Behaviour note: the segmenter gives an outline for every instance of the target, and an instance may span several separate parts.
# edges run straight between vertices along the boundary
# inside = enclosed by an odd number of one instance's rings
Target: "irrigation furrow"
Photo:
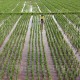
[[[50,54],[51,53],[48,43],[46,35],[45,26],[43,26],[43,34],[42,32],[43,36],[43,40],[44,48],[46,55],[46,57],[48,65],[49,71],[50,69],[51,80],[58,80],[57,74],[55,68],[54,69],[54,64],[52,60],[52,58]]]
[[[14,25],[12,29],[5,39],[1,47],[0,48],[0,53],[1,53],[4,47],[8,41],[10,37],[15,29],[18,23],[22,16],[20,16],[17,21]]]
[[[63,35],[64,39],[72,50],[78,61],[80,61],[80,57],[78,53],[77,55],[77,50],[78,49],[74,48],[69,39],[62,29],[60,25],[58,23],[54,16],[54,14],[52,17],[58,28],[62,35]]]
[[[29,44],[30,34],[30,28],[31,30],[33,16],[31,16],[29,23],[28,31],[26,35],[24,46],[22,54],[22,58],[20,66],[20,70],[18,79],[21,80],[25,80],[26,76],[26,71],[25,73],[27,65],[27,64],[26,60],[27,61],[28,48]]]

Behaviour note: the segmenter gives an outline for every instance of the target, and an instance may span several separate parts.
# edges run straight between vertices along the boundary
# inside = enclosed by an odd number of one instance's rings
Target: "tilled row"
[[[16,27],[11,36],[9,40],[5,46],[3,50],[0,54],[0,79],[3,80],[1,79],[6,80],[4,79],[9,80],[16,80],[16,79],[18,75],[19,65],[21,58],[22,51],[25,39],[26,33],[27,33],[27,29],[29,21],[29,16],[23,15],[22,17],[16,26]]]
[[[31,29],[31,32],[29,46],[29,50],[27,58],[27,65],[28,63],[27,68],[27,73],[26,78],[29,80],[33,80],[31,79],[35,80],[39,80],[37,79],[44,80],[49,80],[50,79],[50,75],[47,67],[46,55],[45,57],[46,53],[45,54],[44,49],[42,37],[42,31],[40,29],[40,24],[39,23],[37,24],[34,22],[38,22],[39,18],[39,16],[34,16],[33,19],[33,25]]]

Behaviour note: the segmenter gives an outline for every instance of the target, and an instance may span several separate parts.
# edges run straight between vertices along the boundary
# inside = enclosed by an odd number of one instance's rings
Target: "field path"
[[[64,39],[72,50],[78,61],[80,61],[80,57],[78,52],[77,54],[77,50],[78,49],[74,48],[69,39],[62,29],[60,25],[58,23],[55,17],[54,18],[54,14],[52,17],[54,21],[62,35]]]
[[[17,21],[14,25],[11,31],[7,36],[4,41],[1,47],[0,48],[0,54],[4,48],[4,47],[10,38],[10,37],[15,29],[18,23],[22,16],[20,16]]]
[[[26,35],[24,46],[22,54],[22,58],[20,66],[20,70],[18,78],[18,80],[25,80],[26,76],[26,72],[27,62],[27,57],[29,44],[30,36],[30,28],[31,30],[33,16],[31,16],[29,23],[28,31]]]
[[[57,74],[55,68],[54,69],[54,64],[52,59],[50,50],[47,39],[46,34],[45,27],[43,25],[43,30],[42,35],[43,33],[43,38],[44,50],[46,55],[46,59],[48,64],[48,67],[50,71],[50,73],[52,80],[58,80]]]

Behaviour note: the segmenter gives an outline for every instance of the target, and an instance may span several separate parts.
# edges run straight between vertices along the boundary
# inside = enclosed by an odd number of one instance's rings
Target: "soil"
[[[52,76],[52,80],[58,80],[57,73],[54,67],[54,65],[51,55],[50,48],[49,48],[47,39],[46,34],[45,27],[43,25],[43,33],[42,31],[43,36],[43,40],[44,48],[46,55],[46,57],[48,65],[50,72],[51,78]]]
[[[11,31],[7,36],[4,41],[0,48],[0,53],[1,53],[4,47],[8,41],[10,37],[15,29],[18,23],[21,18],[21,16],[20,16],[17,21],[14,25]]]
[[[28,49],[30,36],[30,31],[32,24],[32,20],[33,16],[31,16],[29,24],[28,31],[26,35],[24,46],[24,48],[22,54],[22,58],[20,66],[20,70],[18,78],[18,80],[25,80],[26,76],[26,72],[27,64],[27,59]]]
[[[69,46],[72,50],[78,61],[80,61],[80,57],[77,53],[76,55],[77,50],[71,43],[70,39],[69,39],[61,27],[58,23],[54,16],[54,14],[52,17],[54,21],[62,35],[64,39]]]

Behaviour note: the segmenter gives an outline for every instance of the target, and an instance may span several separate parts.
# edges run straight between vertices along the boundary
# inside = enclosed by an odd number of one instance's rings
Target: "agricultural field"
[[[80,1],[78,0],[66,0],[68,1],[62,0],[1,0],[0,3],[0,80],[80,80],[80,12],[79,14],[80,8],[80,4],[79,6]],[[43,19],[43,23],[42,21],[41,19]]]
[[[31,9],[33,13],[49,13],[47,12],[56,13],[70,13],[68,12],[73,13],[75,13],[78,12],[76,13],[80,12],[80,0],[0,0],[0,13],[31,13]]]
[[[3,80],[19,80],[17,79],[26,80],[77,80],[78,77],[80,73],[80,62],[79,64],[80,58],[80,29],[78,25],[79,25],[80,15],[74,15],[76,14],[70,15],[71,14],[67,15],[58,14],[52,15],[44,15],[45,19],[45,21],[42,28],[40,21],[40,16],[39,14],[35,15],[27,14],[12,14],[2,15],[1,13],[0,25],[0,48],[0,79]],[[73,20],[75,19],[77,22],[77,23]]]

